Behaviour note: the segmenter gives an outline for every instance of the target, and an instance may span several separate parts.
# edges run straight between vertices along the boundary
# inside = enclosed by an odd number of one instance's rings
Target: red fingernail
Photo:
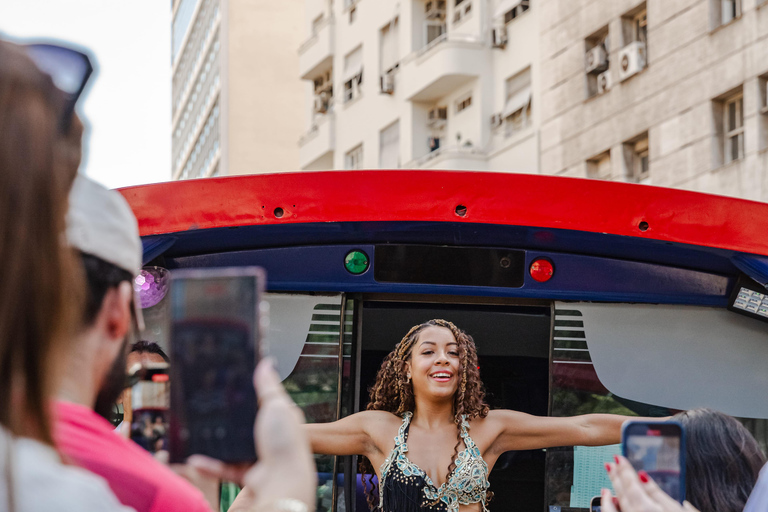
[[[638,473],[638,475],[642,483],[648,483],[649,481],[649,477],[646,471],[642,470],[641,469]]]
[[[604,465],[607,472],[610,473],[611,469],[611,467],[609,463],[605,463]]]
[[[619,459],[618,455],[614,455],[614,460],[617,465],[619,463]]]

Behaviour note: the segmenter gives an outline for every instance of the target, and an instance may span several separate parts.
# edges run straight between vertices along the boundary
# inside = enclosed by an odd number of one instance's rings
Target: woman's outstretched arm
[[[498,435],[491,446],[493,451],[499,453],[512,450],[538,449],[559,446],[598,446],[619,443],[621,439],[621,426],[627,420],[650,419],[607,414],[591,414],[569,417],[544,417],[508,410],[495,410],[490,412],[488,417]]]
[[[381,451],[379,445],[381,440],[385,438],[388,431],[396,431],[396,427],[393,428],[393,421],[399,425],[399,419],[389,412],[381,411],[363,411],[329,423],[322,423],[306,424],[305,428],[313,453],[332,455],[363,455],[367,457]],[[390,437],[394,437],[393,433]]]

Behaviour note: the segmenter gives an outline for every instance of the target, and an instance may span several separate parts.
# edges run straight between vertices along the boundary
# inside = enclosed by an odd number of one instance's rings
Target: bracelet
[[[309,507],[301,500],[290,498],[276,500],[269,503],[265,506],[258,508],[259,512],[309,512]]]

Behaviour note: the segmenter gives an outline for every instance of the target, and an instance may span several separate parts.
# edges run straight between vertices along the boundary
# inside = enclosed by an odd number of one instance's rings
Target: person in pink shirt
[[[141,265],[142,247],[135,218],[122,196],[81,176],[76,179],[70,195],[67,223],[67,241],[79,254],[83,265],[86,292],[83,321],[67,355],[55,405],[53,435],[55,444],[65,462],[82,467],[104,478],[120,501],[139,512],[192,512],[218,510],[218,484],[221,477],[245,486],[230,508],[230,512],[308,512],[314,509],[314,497],[317,479],[308,439],[301,428],[304,416],[287,395],[271,363],[266,359],[258,365],[254,379],[260,410],[254,429],[260,462],[250,467],[232,466],[198,455],[179,469],[199,487],[206,490],[205,494],[133,442],[119,435],[110,421],[114,403],[124,388],[129,342],[142,328],[143,321],[133,291],[133,279]]]
[[[128,205],[119,193],[104,188],[82,176],[78,176],[70,194],[70,206],[67,222],[67,238],[71,246],[79,251],[85,273],[86,295],[83,323],[69,355],[54,411],[54,442],[66,461],[84,468],[103,477],[121,502],[139,512],[210,511],[217,497],[218,482],[208,480],[213,491],[210,501],[200,490],[159,462],[137,444],[120,436],[108,420],[113,404],[122,391],[125,379],[129,339],[141,321],[141,312],[134,309],[133,277],[141,267],[142,248],[136,221]]]

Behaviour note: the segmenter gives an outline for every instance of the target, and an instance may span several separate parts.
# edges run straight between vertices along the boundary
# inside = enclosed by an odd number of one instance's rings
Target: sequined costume
[[[403,416],[403,422],[395,439],[395,447],[380,468],[381,482],[379,487],[380,509],[384,512],[415,512],[427,510],[437,512],[458,512],[460,505],[481,503],[483,512],[488,512],[486,505],[486,496],[489,485],[488,478],[488,467],[479,450],[468,433],[469,425],[463,415],[461,422],[461,437],[466,448],[459,452],[455,460],[455,468],[446,482],[438,488],[425,472],[407,458],[407,440],[412,413],[407,411]]]

